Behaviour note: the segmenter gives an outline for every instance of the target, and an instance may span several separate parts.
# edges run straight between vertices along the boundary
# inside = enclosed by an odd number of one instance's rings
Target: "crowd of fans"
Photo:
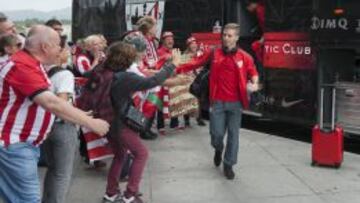
[[[249,76],[251,83],[247,90],[257,91],[258,78],[256,70],[250,56],[235,46],[239,36],[238,25],[232,24],[225,26],[223,33],[223,47],[212,50],[202,50],[194,37],[187,38],[184,54],[174,47],[174,33],[166,31],[162,34],[159,47],[156,38],[156,20],[149,16],[142,17],[137,24],[138,29],[125,34],[120,41],[108,44],[104,36],[100,34],[91,35],[79,40],[75,43],[66,43],[66,36],[62,35],[62,23],[54,18],[43,25],[36,25],[32,27],[26,37],[18,34],[13,23],[0,12],[0,90],[2,95],[0,99],[0,193],[6,202],[40,202],[40,189],[37,172],[38,155],[41,150],[40,164],[48,167],[44,183],[42,202],[49,203],[65,203],[70,184],[75,157],[79,139],[81,153],[88,164],[97,169],[106,166],[103,158],[113,157],[108,176],[104,202],[113,202],[136,203],[141,202],[139,186],[148,156],[148,151],[141,139],[156,139],[158,135],[169,135],[169,128],[181,133],[186,133],[186,128],[191,127],[190,117],[195,117],[199,126],[206,126],[201,114],[199,102],[194,111],[189,111],[178,116],[172,116],[171,89],[180,86],[189,86],[202,67],[209,61],[215,74],[210,74],[210,100],[213,105],[210,117],[210,130],[212,145],[215,149],[214,164],[218,167],[222,160],[224,134],[228,131],[229,136],[224,159],[224,174],[229,179],[233,179],[235,175],[231,168],[237,162],[238,140],[241,117],[241,109],[247,107],[246,80]],[[149,121],[146,131],[140,133],[127,126],[118,110],[130,103],[134,105]],[[95,93],[84,99],[81,94],[81,89],[95,89],[97,84],[104,89],[101,101],[103,108],[84,108],[90,100],[95,100],[101,97]],[[126,176],[128,183],[126,189],[122,193],[118,184],[121,176]],[[85,78],[85,85],[79,85],[80,78]],[[169,118],[170,128],[165,127],[165,122]],[[121,175],[121,171],[129,171],[129,174]],[[179,117],[183,117],[184,123],[179,121]],[[229,68],[222,72],[224,66]],[[181,105],[177,108],[186,108]]]

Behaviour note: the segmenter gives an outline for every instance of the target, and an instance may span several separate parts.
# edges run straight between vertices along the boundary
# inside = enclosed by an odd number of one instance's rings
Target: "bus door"
[[[309,35],[309,25],[311,16],[312,0],[291,1],[265,0],[265,32],[263,37],[264,41],[263,47],[264,53],[263,61],[264,71],[264,90],[263,88],[264,99],[259,107],[264,116],[288,122],[300,123],[305,124],[313,123],[316,117],[316,97],[317,87],[316,66],[313,47],[311,47]]]
[[[359,60],[360,56],[360,12],[360,2],[356,0],[314,0],[314,12],[311,21],[311,41],[318,51],[317,58],[317,68],[319,72],[319,85],[326,84],[332,84],[337,89],[336,104],[336,115],[337,123],[344,127],[344,130],[349,133],[360,135],[360,80],[359,76],[360,68],[360,64]],[[324,120],[330,123],[331,104],[325,103],[324,114]],[[329,90],[325,92],[325,99],[331,97],[331,93]]]

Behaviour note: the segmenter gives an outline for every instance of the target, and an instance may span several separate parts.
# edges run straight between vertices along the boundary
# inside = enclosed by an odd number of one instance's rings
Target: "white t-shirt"
[[[17,36],[19,41],[21,44],[21,49],[23,49],[25,45],[25,39],[26,41],[25,37],[21,36],[23,35],[18,34]]]
[[[56,94],[63,93],[68,93],[69,95],[69,101],[73,102],[75,91],[74,89],[75,83],[74,75],[68,70],[64,70],[56,73],[50,78],[52,84],[51,85],[51,91]]]

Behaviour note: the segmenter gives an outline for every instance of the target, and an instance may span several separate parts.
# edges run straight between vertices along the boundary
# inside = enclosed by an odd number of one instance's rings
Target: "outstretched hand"
[[[181,53],[179,49],[173,49],[172,52],[172,58],[171,56],[172,61],[171,59],[172,63],[176,66],[179,66],[181,62]]]
[[[91,127],[90,129],[97,134],[101,136],[105,136],[108,131],[109,131],[110,125],[105,121],[101,119],[92,119]]]

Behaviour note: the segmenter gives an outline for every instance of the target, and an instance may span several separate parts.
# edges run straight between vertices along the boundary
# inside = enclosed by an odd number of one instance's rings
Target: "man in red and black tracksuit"
[[[209,79],[210,100],[211,104],[210,111],[210,125],[211,143],[215,150],[214,162],[215,166],[220,166],[222,159],[222,152],[225,147],[225,153],[223,162],[224,168],[224,175],[229,179],[234,179],[235,174],[231,167],[236,164],[239,145],[239,129],[241,125],[242,109],[248,108],[249,104],[247,91],[256,91],[259,89],[258,82],[258,75],[252,57],[244,51],[237,47],[237,42],[239,38],[239,24],[229,23],[224,28],[222,35],[222,47],[206,53],[186,64],[179,66],[177,70],[178,73],[189,71],[204,64],[210,60],[211,64]],[[228,135],[226,149],[223,142],[226,131]]]

